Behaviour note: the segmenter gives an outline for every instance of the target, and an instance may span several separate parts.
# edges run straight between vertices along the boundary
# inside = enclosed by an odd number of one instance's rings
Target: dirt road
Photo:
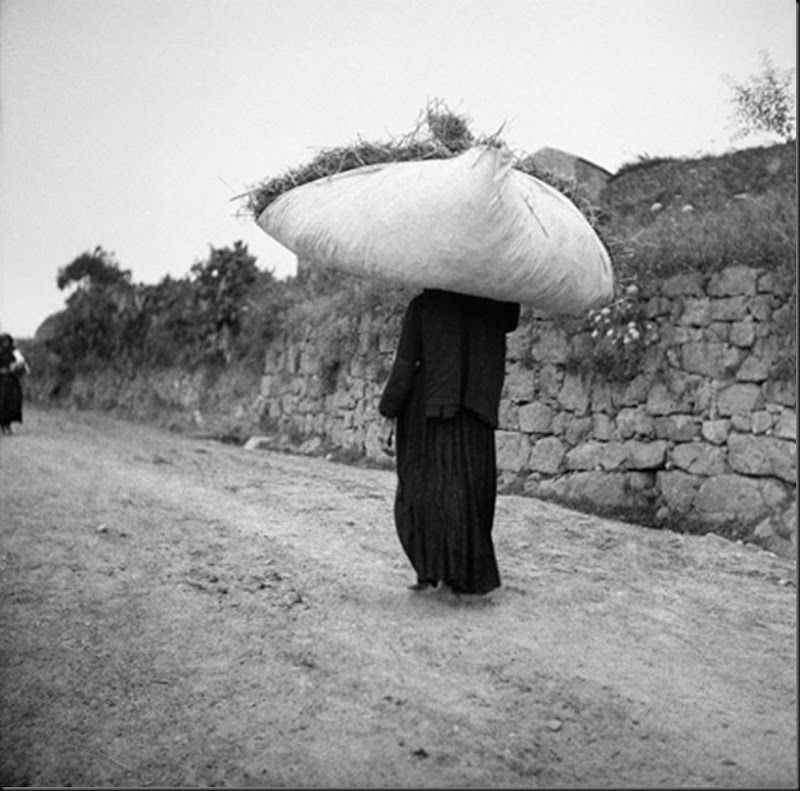
[[[96,415],[27,409],[25,425],[0,441],[1,628],[0,775],[3,785],[212,786],[756,787],[796,785],[795,564],[755,548],[712,537],[681,536],[587,516],[533,499],[500,497],[494,533],[504,586],[487,598],[411,593],[406,586],[414,579],[392,530],[393,474],[194,439]]]

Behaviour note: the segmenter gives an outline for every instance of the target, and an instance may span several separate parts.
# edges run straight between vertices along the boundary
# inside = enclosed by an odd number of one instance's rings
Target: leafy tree
[[[99,244],[92,252],[85,252],[77,257],[69,264],[59,270],[57,278],[57,287],[62,290],[74,284],[81,289],[101,288],[120,283],[129,283],[131,276],[130,270],[122,270],[112,254],[105,251]]]
[[[220,351],[228,362],[231,358],[233,339],[240,334],[246,297],[259,275],[255,257],[249,253],[246,245],[237,240],[232,248],[212,249],[208,261],[195,263],[191,269],[196,290],[195,296],[199,319],[205,327],[210,352]]]
[[[269,339],[278,331],[286,306],[285,288],[268,272],[259,271],[254,258],[241,241],[230,247],[211,250],[208,260],[194,264],[188,276],[178,279],[166,276],[156,286],[131,283],[130,272],[121,268],[112,255],[99,246],[94,251],[84,253],[59,271],[57,283],[60,289],[73,287],[65,310],[59,314],[57,332],[51,333],[46,342],[48,348],[59,355],[67,369],[75,370],[100,364],[126,367],[148,365],[193,367],[200,362],[221,359],[228,363],[235,359],[257,364]]]
[[[777,135],[785,141],[793,140],[796,131],[795,93],[792,85],[795,73],[794,69],[780,70],[774,66],[767,50],[760,50],[761,72],[752,75],[744,82],[736,82],[727,76],[725,80],[734,93],[731,99],[734,109],[732,120],[738,127],[733,138],[740,138],[756,133],[764,132]]]
[[[67,308],[59,321],[59,333],[50,339],[46,345],[68,364],[90,365],[98,361],[106,361],[118,356],[124,343],[127,321],[135,311],[136,290],[130,281],[131,271],[121,269],[113,256],[98,245],[92,252],[85,252],[60,269],[57,276],[57,285],[60,291],[74,285],[74,290],[67,299]]]

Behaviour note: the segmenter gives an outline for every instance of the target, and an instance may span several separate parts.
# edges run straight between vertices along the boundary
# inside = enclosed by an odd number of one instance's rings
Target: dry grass
[[[423,111],[414,129],[404,136],[385,142],[369,142],[361,140],[351,144],[322,150],[308,163],[288,170],[278,176],[268,179],[238,198],[246,198],[248,213],[257,218],[271,202],[285,192],[303,184],[360,167],[387,163],[451,158],[476,145],[501,145],[500,130],[493,135],[477,138],[470,132],[468,119],[451,111],[442,100],[433,100]]]

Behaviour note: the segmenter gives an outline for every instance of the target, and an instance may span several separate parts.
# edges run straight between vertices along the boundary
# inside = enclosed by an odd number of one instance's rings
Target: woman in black
[[[11,422],[22,422],[22,390],[20,380],[21,375],[29,371],[28,365],[21,353],[16,349],[12,336],[3,333],[0,337],[0,430],[5,434],[11,434]]]
[[[496,498],[496,461],[494,437],[505,370],[505,335],[517,327],[520,305],[437,290],[427,290],[412,300],[404,317],[399,344],[391,373],[378,407],[385,418],[397,418],[397,488],[394,511],[399,540],[417,574],[417,591],[443,582],[457,593],[485,594],[501,585],[491,536]]]

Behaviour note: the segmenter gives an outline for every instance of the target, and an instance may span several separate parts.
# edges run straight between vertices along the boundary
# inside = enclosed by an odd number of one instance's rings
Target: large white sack
[[[610,299],[614,285],[609,255],[584,216],[565,196],[541,181],[512,168],[513,158],[509,150],[481,145],[451,159],[391,163],[358,168],[296,187],[274,200],[256,219],[260,227],[300,258],[320,265],[366,275],[375,275],[418,287],[439,288],[502,300],[524,302],[550,314],[579,312]]]

